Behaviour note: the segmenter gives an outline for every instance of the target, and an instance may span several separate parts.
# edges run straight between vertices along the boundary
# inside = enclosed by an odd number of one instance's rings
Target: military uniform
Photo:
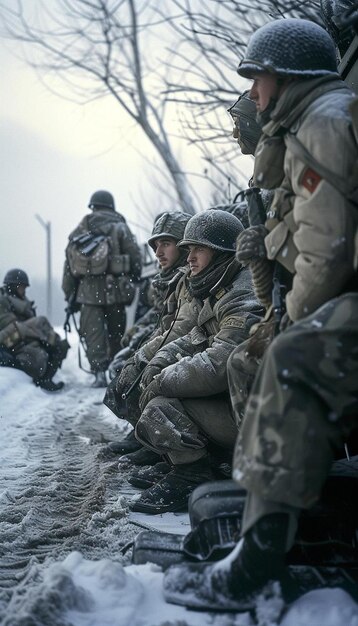
[[[216,284],[214,292],[202,302],[196,297],[195,302],[198,313],[197,322],[191,332],[161,348],[151,362],[162,367],[162,371],[155,378],[158,396],[147,404],[137,425],[137,437],[161,454],[167,454],[173,463],[188,463],[207,455],[208,441],[213,441],[228,450],[232,450],[237,432],[233,417],[229,399],[226,369],[227,359],[236,345],[246,339],[251,325],[257,322],[262,311],[253,296],[249,270],[242,269],[233,261],[230,269],[233,273],[227,283],[227,276]]]
[[[334,186],[334,176],[339,176],[348,183],[354,169],[356,158],[356,145],[351,129],[350,105],[355,97],[331,68],[321,75],[290,83],[279,99],[266,124],[256,153],[254,177],[266,187],[277,187],[267,225],[269,231],[265,239],[268,259],[280,263],[293,274],[292,287],[285,298],[288,317],[296,323],[275,339],[265,356],[252,390],[237,443],[234,462],[234,477],[250,491],[243,532],[269,509],[286,505],[295,508],[310,507],[318,498],[335,452],[357,421],[352,415],[357,411],[357,395],[352,385],[356,372],[355,356],[352,348],[358,327],[356,277],[353,266],[354,252],[354,235],[357,229],[357,211],[347,197]],[[281,171],[269,168],[271,162],[282,164]],[[331,178],[323,174],[322,168],[332,172]],[[341,156],[332,161],[332,152]],[[305,149],[313,160],[306,160]]]
[[[196,323],[190,332],[162,347],[151,360],[143,375],[145,386],[140,399],[141,415],[136,427],[136,436],[146,447],[169,460],[173,468],[168,474],[152,487],[143,492],[141,498],[135,502],[132,509],[149,513],[179,510],[187,505],[188,497],[196,485],[213,478],[212,457],[227,461],[227,455],[231,456],[237,431],[233,418],[229,399],[226,366],[228,357],[237,344],[246,339],[251,325],[258,321],[262,310],[253,294],[250,272],[239,265],[234,257],[236,236],[243,230],[241,222],[231,214],[220,210],[209,210],[191,218],[186,227],[183,240],[177,245],[189,247],[189,257],[196,250],[211,249],[211,260],[198,271],[192,271],[188,277],[188,289],[198,313]],[[152,379],[145,378],[147,368],[151,368],[154,375]]]
[[[122,259],[122,266],[121,271],[112,272],[110,257],[107,271],[100,275],[86,275],[76,278],[72,275],[68,259],[65,262],[62,287],[68,302],[75,296],[75,303],[81,308],[80,333],[85,340],[87,351],[87,356],[93,373],[104,372],[107,368],[111,360],[120,348],[120,342],[125,329],[126,319],[125,307],[133,300],[134,294],[133,282],[139,280],[141,269],[141,257],[139,248],[123,217],[114,210],[114,204],[112,196],[106,192],[96,192],[93,197],[97,194],[108,194],[112,200],[112,207],[110,199],[106,205],[101,197],[91,201],[89,206],[95,209],[93,213],[84,217],[80,224],[69,236],[70,243],[76,237],[87,232],[107,236],[111,242],[111,255],[115,254],[117,261]]]
[[[271,581],[280,581],[282,594],[295,592],[285,565],[285,553],[292,546],[300,510],[312,506],[319,497],[335,454],[358,422],[357,365],[358,299],[354,266],[354,238],[357,231],[357,208],[348,199],[350,183],[354,177],[357,149],[352,132],[349,108],[354,96],[338,77],[335,47],[329,35],[317,24],[301,19],[274,20],[259,29],[251,37],[245,56],[238,69],[240,75],[255,80],[249,94],[257,103],[264,126],[262,136],[255,154],[255,183],[276,190],[265,243],[268,259],[280,263],[293,274],[292,286],[286,297],[287,315],[281,324],[281,332],[268,347],[254,382],[236,444],[233,478],[248,491],[242,525],[243,540],[222,566],[193,566],[193,593],[215,605],[219,595],[222,607],[223,595],[250,606]],[[185,572],[178,566],[176,573],[178,583]],[[336,181],[344,182],[340,192]]]
[[[22,370],[34,379],[35,384],[53,391],[62,388],[63,383],[53,383],[52,378],[66,356],[69,345],[66,340],[61,339],[44,316],[36,316],[34,303],[24,296],[20,298],[15,289],[10,289],[6,284],[0,291],[0,347],[4,354],[8,354],[8,359],[4,361],[5,365],[11,365]]]

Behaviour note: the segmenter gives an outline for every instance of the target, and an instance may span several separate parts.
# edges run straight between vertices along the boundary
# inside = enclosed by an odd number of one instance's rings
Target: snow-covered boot
[[[142,444],[136,439],[135,434],[133,429],[122,441],[115,441],[108,443],[103,452],[105,452],[113,455],[126,454],[134,452],[142,448]]]
[[[132,511],[143,512],[149,514],[157,514],[166,512],[185,511],[188,507],[189,496],[198,485],[215,479],[214,474],[209,464],[208,458],[205,457],[195,462],[188,464],[177,465],[157,483],[143,492],[138,500],[134,501],[130,507]]]
[[[163,461],[163,462],[156,463],[153,467],[139,469],[136,471],[134,471],[128,479],[128,482],[134,486],[139,488],[146,489],[150,487],[158,482],[167,474],[172,470],[172,466],[167,463]]]
[[[61,390],[64,386],[64,382],[60,381],[56,384],[52,379],[45,377],[47,378],[38,379],[34,381],[36,386],[38,386],[43,389],[50,392],[55,392]]]
[[[119,463],[118,468],[129,465],[140,466],[154,465],[161,460],[161,456],[149,449],[144,447],[140,447],[137,451],[121,456],[118,461]]]
[[[107,382],[106,375],[105,371],[100,371],[95,373],[95,381],[90,385],[94,388],[102,388],[107,387]]]
[[[288,515],[284,513],[275,513],[265,516],[256,522],[228,557],[214,564],[181,564],[169,569],[166,574],[164,581],[165,597],[168,602],[199,608],[209,608],[219,610],[250,610],[255,603],[255,597],[262,593],[279,597],[283,588],[286,593],[293,593],[292,585],[285,567],[284,562],[289,519]]]

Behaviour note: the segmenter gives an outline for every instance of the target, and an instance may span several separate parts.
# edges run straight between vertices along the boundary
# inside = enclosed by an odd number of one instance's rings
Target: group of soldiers
[[[181,212],[164,212],[156,219],[149,242],[161,267],[152,284],[153,306],[120,343],[125,324],[126,289],[122,278],[139,279],[141,269],[139,251],[126,224],[115,211],[113,197],[107,192],[95,192],[89,206],[94,210],[70,236],[70,242],[90,230],[107,235],[119,232],[119,249],[128,262],[118,274],[75,277],[66,257],[63,287],[71,308],[81,307],[81,333],[86,343],[88,358],[98,386],[107,385],[105,372],[109,366],[113,377],[106,390],[104,402],[119,418],[134,426],[125,440],[108,444],[106,453],[119,456],[120,465],[133,468],[129,481],[144,491],[131,505],[132,510],[153,514],[186,509],[190,494],[199,484],[230,475],[247,493],[242,525],[242,540],[217,584],[225,577],[225,590],[230,597],[245,598],[259,591],[268,580],[285,580],[285,553],[293,546],[300,510],[310,508],[318,500],[332,464],[358,425],[358,355],[357,230],[358,222],[356,186],[358,126],[356,96],[337,73],[337,48],[325,28],[302,18],[274,20],[254,32],[237,73],[253,81],[251,87],[230,110],[241,150],[255,155],[253,176],[245,200],[251,224],[247,228],[233,212],[214,207],[191,217]],[[32,310],[17,289],[16,295],[7,279],[2,298],[19,299],[25,316]],[[252,202],[265,210],[262,222],[253,220]],[[45,374],[31,374],[38,385],[51,367],[48,347]],[[206,583],[211,579],[214,588],[218,570],[208,565]],[[126,360],[114,356],[124,347],[130,347]],[[97,332],[106,326],[107,334]]]

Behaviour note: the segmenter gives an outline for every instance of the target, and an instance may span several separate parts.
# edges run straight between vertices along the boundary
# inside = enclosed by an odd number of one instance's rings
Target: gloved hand
[[[268,232],[264,225],[259,225],[255,226],[251,226],[240,233],[237,239],[236,246],[236,259],[243,265],[247,265],[251,262],[266,258],[266,250],[264,240]]]
[[[142,412],[150,401],[154,398],[161,395],[160,382],[158,377],[153,379],[151,383],[145,388],[140,397],[139,402],[140,411]]]
[[[145,368],[141,379],[140,386],[143,390],[144,389],[151,383],[155,376],[161,372],[163,368],[158,365],[152,365],[150,362]]]

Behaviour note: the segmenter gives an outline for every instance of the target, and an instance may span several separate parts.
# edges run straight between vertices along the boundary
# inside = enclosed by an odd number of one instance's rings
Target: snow
[[[78,369],[75,337],[69,336],[74,346],[56,379],[66,383],[63,391],[53,395],[35,387],[23,372],[0,367],[0,393],[2,399],[0,417],[2,436],[0,450],[0,622],[3,626],[251,626],[255,623],[249,614],[195,612],[164,602],[162,589],[163,571],[155,564],[130,565],[130,552],[121,549],[145,526],[154,526],[162,531],[186,534],[190,528],[187,514],[168,514],[157,516],[129,513],[127,500],[136,494],[115,462],[101,458],[103,444],[124,435],[127,430],[126,424],[116,419],[102,403],[103,390],[90,388],[91,377]],[[337,589],[311,592],[293,604],[281,620],[281,626],[358,626],[358,607],[345,592]],[[258,626],[275,626],[273,607],[266,605],[255,611]]]

